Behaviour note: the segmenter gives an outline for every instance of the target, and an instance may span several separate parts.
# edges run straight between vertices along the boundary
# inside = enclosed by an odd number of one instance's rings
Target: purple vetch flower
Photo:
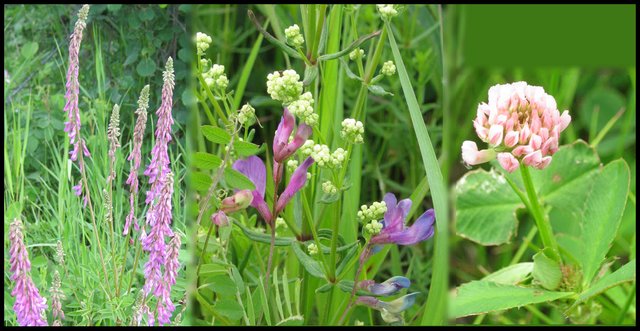
[[[363,280],[358,283],[358,288],[369,292],[375,295],[380,296],[387,296],[391,295],[404,288],[408,288],[411,282],[408,278],[401,276],[395,276],[382,283],[376,283],[372,280]]]
[[[146,194],[146,204],[150,204],[162,190],[162,184],[160,179],[170,172],[170,161],[168,151],[168,144],[171,140],[171,127],[174,121],[171,112],[174,84],[173,61],[170,56],[166,63],[165,70],[163,73],[163,79],[162,100],[161,105],[157,111],[158,118],[155,135],[156,139],[155,144],[152,150],[152,159],[144,174],[149,177],[150,190]]]
[[[281,163],[297,151],[311,135],[313,131],[312,127],[309,126],[302,122],[297,128],[296,134],[291,142],[288,141],[295,125],[295,117],[289,112],[287,108],[284,108],[283,115],[274,136],[273,147],[274,159],[277,163]]]
[[[281,212],[294,195],[304,186],[307,180],[307,171],[309,167],[313,164],[314,160],[313,158],[309,156],[305,160],[294,172],[292,175],[288,185],[280,196],[277,202],[276,207],[276,213]]]
[[[252,192],[253,198],[250,205],[258,210],[258,211],[265,221],[269,224],[271,223],[272,219],[271,211],[265,201],[264,197],[266,186],[266,168],[262,160],[256,156],[250,156],[247,158],[238,160],[233,164],[232,168],[246,176],[254,184],[255,188]]]
[[[251,156],[247,158],[238,160],[233,164],[233,168],[246,176],[253,182],[256,189],[252,191],[253,195],[253,199],[250,205],[258,210],[258,211],[268,224],[272,224],[273,216],[270,211],[268,206],[264,199],[264,195],[266,184],[266,168],[262,160],[256,156]],[[307,169],[312,165],[314,161],[312,157],[308,157],[294,172],[288,185],[280,196],[276,204],[276,214],[283,210],[286,205],[295,194],[305,185],[307,178]]]
[[[229,221],[227,216],[225,212],[220,210],[216,212],[211,215],[211,221],[216,225],[220,227],[228,226],[229,225]]]
[[[356,299],[356,304],[368,306],[374,309],[381,311],[383,320],[389,323],[401,320],[400,314],[405,310],[411,307],[415,303],[415,299],[419,292],[413,292],[397,299],[388,302],[382,301],[374,297],[368,296],[362,296]]]
[[[138,102],[138,109],[136,110],[137,118],[134,130],[132,151],[127,160],[132,161],[129,175],[126,182],[130,187],[130,194],[129,199],[130,211],[126,218],[126,220],[123,235],[127,235],[132,222],[133,222],[135,231],[139,231],[139,226],[137,218],[135,216],[135,210],[134,201],[139,189],[138,172],[141,162],[141,150],[147,119],[147,113],[149,98],[149,85],[146,85],[142,90]]]
[[[77,161],[78,153],[82,152],[85,156],[90,157],[85,141],[80,136],[80,128],[81,126],[80,113],[78,105],[79,95],[79,83],[78,79],[79,67],[79,51],[83,35],[83,31],[85,27],[89,9],[89,5],[85,5],[78,11],[78,19],[75,24],[74,30],[70,38],[69,49],[69,65],[67,73],[66,91],[65,95],[66,103],[64,107],[68,120],[65,124],[64,131],[68,133],[71,143],[73,147],[70,153],[72,161]],[[80,167],[83,167],[81,162]]]
[[[82,181],[80,180],[77,185],[73,186],[72,188],[76,196],[80,196],[82,193]]]
[[[145,281],[144,290],[146,294],[153,293],[156,297],[160,298],[162,294],[161,281],[162,274],[160,269],[166,264],[166,248],[165,237],[172,237],[174,234],[170,227],[172,219],[172,204],[173,186],[174,182],[172,173],[170,171],[161,182],[164,184],[157,201],[158,202],[151,205],[147,213],[147,223],[152,227],[148,235],[143,232],[142,245],[143,249],[149,252],[149,259],[145,266]]]
[[[411,199],[405,199],[398,202],[395,196],[391,193],[387,193],[384,198],[387,208],[383,222],[383,229],[376,235],[371,238],[371,244],[383,244],[392,243],[400,245],[412,245],[433,237],[435,216],[433,209],[429,209],[424,213],[408,228],[405,227],[405,220],[411,207]]]
[[[176,282],[176,278],[180,265],[178,258],[178,255],[181,244],[180,236],[176,234],[170,242],[167,248],[166,257],[165,273],[164,274],[163,280],[160,284],[161,288],[161,295],[158,302],[157,310],[158,322],[161,325],[170,323],[170,319],[172,314],[175,309],[175,306],[171,300],[170,294],[171,292],[171,288]]]
[[[10,279],[15,282],[11,295],[15,297],[15,302],[13,308],[16,314],[18,324],[21,326],[44,326],[48,325],[44,317],[44,312],[47,308],[46,299],[42,297],[32,281],[30,274],[31,265],[24,241],[24,236],[22,232],[22,221],[17,218],[10,224],[10,270],[12,273]]]

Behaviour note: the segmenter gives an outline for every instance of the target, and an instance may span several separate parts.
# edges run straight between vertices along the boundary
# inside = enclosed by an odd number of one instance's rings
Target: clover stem
[[[523,181],[529,200],[529,210],[534,218],[542,240],[543,244],[545,248],[550,248],[555,256],[556,260],[560,261],[560,256],[558,252],[558,247],[549,221],[539,202],[538,198],[536,194],[534,185],[527,166],[521,163],[520,168]]]

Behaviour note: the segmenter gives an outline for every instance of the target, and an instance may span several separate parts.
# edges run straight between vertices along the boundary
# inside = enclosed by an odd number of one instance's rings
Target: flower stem
[[[338,326],[342,325],[349,311],[353,306],[353,299],[357,290],[358,279],[368,258],[370,252],[371,246],[367,243],[364,248],[359,259],[360,264],[359,265],[355,275],[354,280],[353,288],[348,301],[348,304],[343,313],[340,319],[337,324]]]
[[[523,181],[529,200],[529,210],[534,218],[542,240],[543,244],[545,248],[550,248],[555,256],[556,260],[560,261],[560,256],[558,252],[558,247],[552,231],[551,225],[542,208],[537,197],[532,179],[527,166],[521,163],[520,168]]]

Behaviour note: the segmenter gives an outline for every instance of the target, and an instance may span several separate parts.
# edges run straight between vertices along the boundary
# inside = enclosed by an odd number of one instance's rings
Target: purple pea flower
[[[363,280],[358,283],[358,288],[369,292],[377,296],[387,296],[391,295],[404,288],[408,288],[411,282],[408,278],[401,276],[395,276],[382,283],[376,283],[372,280]]]
[[[42,297],[32,281],[30,274],[31,265],[24,241],[24,236],[22,232],[22,221],[17,218],[10,224],[10,270],[12,274],[10,279],[16,283],[10,295],[15,296],[15,302],[13,308],[16,314],[18,324],[21,326],[44,326],[48,325],[45,319],[43,318],[45,309],[47,309],[46,299]]]
[[[162,294],[158,303],[158,321],[160,325],[169,323],[172,314],[175,309],[175,305],[172,303],[170,295],[172,286],[176,283],[176,279],[180,264],[178,259],[178,255],[181,244],[180,236],[176,234],[170,242],[166,252],[166,258],[165,271],[163,280],[160,284]]]
[[[389,323],[401,320],[400,314],[405,310],[411,307],[415,303],[415,299],[419,292],[413,292],[397,299],[387,302],[383,301],[371,296],[361,296],[356,301],[357,304],[368,306],[374,309],[382,311],[382,319]]]
[[[232,168],[246,176],[254,184],[255,188],[252,192],[253,198],[250,205],[258,210],[258,211],[265,221],[270,224],[272,220],[272,216],[264,197],[266,186],[266,168],[262,160],[256,156],[250,156],[247,158],[238,160],[233,164]]]
[[[400,245],[413,245],[430,238],[434,233],[434,228],[433,226],[435,219],[434,209],[430,209],[425,212],[409,227],[405,227],[405,220],[411,208],[411,199],[405,199],[398,202],[395,196],[391,193],[387,193],[384,198],[387,208],[383,222],[383,229],[376,235],[371,238],[371,244],[385,244],[392,243]],[[374,247],[374,252],[378,250]]]
[[[284,112],[274,137],[273,146],[274,160],[280,164],[286,159],[296,152],[304,143],[313,132],[312,128],[304,123],[301,123],[298,127],[295,135],[292,141],[289,143],[289,138],[293,130],[295,123],[295,117],[289,112],[287,108],[284,108]]]

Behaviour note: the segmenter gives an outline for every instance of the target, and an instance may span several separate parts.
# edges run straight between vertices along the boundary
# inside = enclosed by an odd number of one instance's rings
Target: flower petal
[[[291,143],[286,143],[286,145],[278,149],[279,150],[274,149],[274,160],[277,162],[282,162],[297,151],[306,141],[310,137],[313,132],[313,128],[302,122],[298,127],[295,134],[294,138]]]
[[[289,112],[287,108],[284,108],[283,114],[281,120],[275,133],[273,144],[274,155],[280,155],[285,147],[288,143],[290,135],[293,130],[295,123],[295,117]]]
[[[307,178],[307,169],[313,164],[314,160],[312,157],[307,157],[303,163],[296,169],[291,177],[289,184],[280,196],[277,202],[276,209],[276,214],[283,210],[286,205],[295,194],[305,185]]]
[[[245,159],[240,159],[235,162],[232,167],[234,170],[238,171],[243,174],[247,177],[254,183],[255,189],[260,195],[260,196],[264,197],[266,185],[266,168],[264,163],[259,157],[255,156],[250,156]]]
[[[405,277],[399,276],[395,276],[382,283],[373,283],[365,289],[374,294],[381,296],[387,296],[391,295],[400,290],[404,288],[408,288],[411,283],[409,279]]]
[[[434,228],[433,226],[435,219],[434,209],[429,209],[418,218],[411,227],[401,231],[395,232],[383,232],[371,238],[371,243],[375,244],[392,243],[400,245],[413,245],[429,238],[434,235]]]

